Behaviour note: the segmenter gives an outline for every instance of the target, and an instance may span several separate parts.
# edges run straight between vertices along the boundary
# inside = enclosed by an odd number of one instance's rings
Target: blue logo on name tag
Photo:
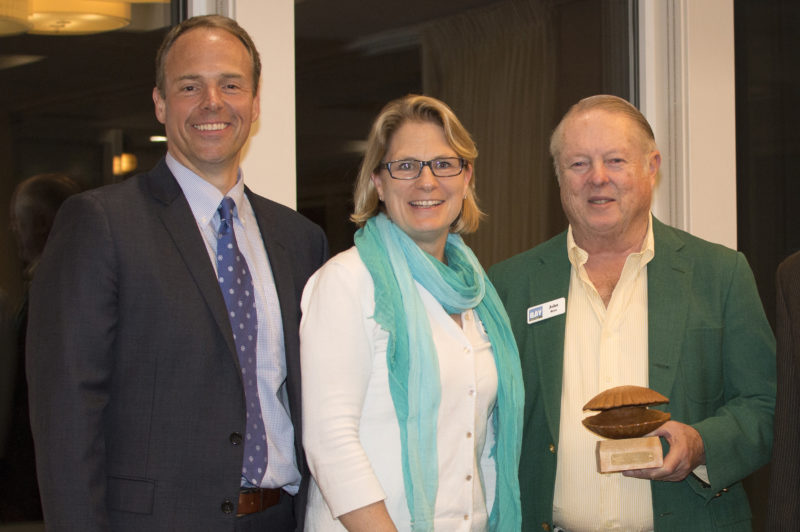
[[[543,307],[541,304],[540,306],[534,307],[528,309],[528,321],[529,323],[536,320],[543,318]]]

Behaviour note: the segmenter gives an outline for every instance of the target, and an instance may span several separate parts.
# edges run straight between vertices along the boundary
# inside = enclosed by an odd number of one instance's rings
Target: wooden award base
[[[661,467],[663,463],[662,447],[658,436],[649,437],[597,441],[596,452],[598,469],[599,473],[610,473],[628,470]]]

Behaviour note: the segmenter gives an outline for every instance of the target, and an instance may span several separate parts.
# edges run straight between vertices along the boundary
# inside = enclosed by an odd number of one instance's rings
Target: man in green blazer
[[[595,95],[572,106],[552,135],[551,150],[570,229],[547,242],[495,266],[488,272],[505,304],[520,351],[526,396],[520,478],[524,530],[712,530],[751,530],[751,515],[741,480],[770,460],[775,392],[775,341],[761,305],[751,271],[742,254],[664,225],[650,215],[651,196],[661,161],[650,126],[638,110],[621,98]],[[615,474],[598,474],[591,451],[599,438],[580,425],[581,405],[606,388],[624,384],[646,385],[668,397],[671,419],[651,434],[663,437],[664,466]]]

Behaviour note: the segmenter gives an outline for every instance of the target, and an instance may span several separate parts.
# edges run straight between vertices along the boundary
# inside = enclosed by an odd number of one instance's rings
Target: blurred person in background
[[[13,316],[8,311],[3,319],[5,325],[2,358],[2,398],[0,418],[0,494],[0,521],[5,522],[42,520],[42,514],[36,475],[34,451],[29,418],[28,395],[24,358],[28,310],[28,290],[58,210],[65,199],[81,191],[79,185],[63,173],[45,173],[33,176],[19,183],[12,194],[10,205],[10,226],[17,244],[18,253],[23,269],[23,293],[21,302]]]

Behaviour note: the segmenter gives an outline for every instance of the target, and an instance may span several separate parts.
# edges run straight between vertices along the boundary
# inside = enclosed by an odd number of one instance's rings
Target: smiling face
[[[379,196],[385,204],[387,215],[392,221],[414,240],[418,246],[438,259],[443,261],[445,244],[451,225],[459,215],[472,173],[472,166],[467,164],[458,176],[439,178],[434,176],[429,167],[423,167],[421,175],[416,179],[404,181],[391,178],[385,167],[371,176]],[[459,156],[447,141],[443,128],[436,123],[411,121],[403,124],[396,130],[389,143],[383,162],[407,159],[426,161],[438,158]]]
[[[640,243],[647,229],[652,193],[660,163],[660,154],[655,148],[651,149],[641,133],[629,118],[619,113],[612,113],[599,109],[592,109],[567,118],[563,126],[563,140],[558,162],[560,193],[563,207],[577,243],[583,247],[589,247],[592,242],[613,242],[635,246]]]
[[[235,184],[241,150],[249,135],[251,125],[259,116],[259,101],[253,74],[252,60],[245,47],[235,36],[222,29],[201,27],[187,31],[176,40],[166,55],[164,95],[154,88],[153,95],[156,116],[166,129],[169,153],[182,164],[219,188],[224,194]]]

